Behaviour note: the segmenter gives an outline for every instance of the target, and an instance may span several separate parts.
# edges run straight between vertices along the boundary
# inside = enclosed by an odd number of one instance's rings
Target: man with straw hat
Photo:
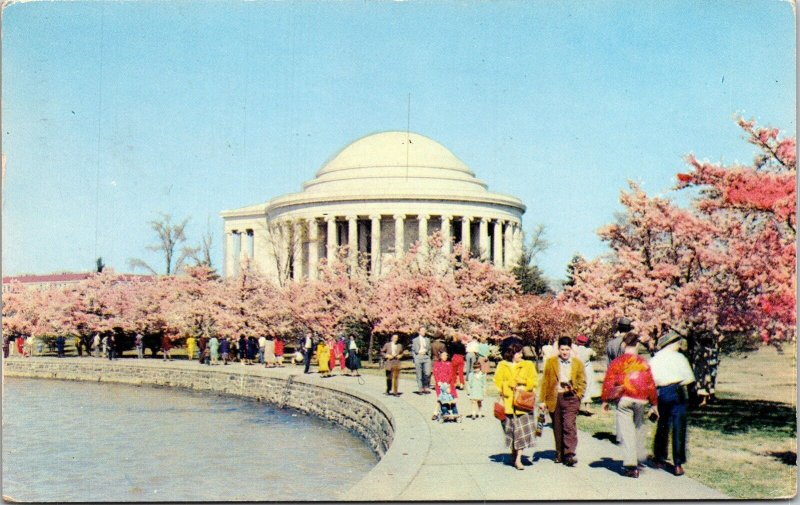
[[[609,364],[623,353],[623,339],[625,335],[633,329],[632,321],[626,317],[621,317],[616,324],[615,332],[612,339],[608,341],[606,348],[606,353],[608,360],[608,364]]]
[[[664,468],[668,453],[667,443],[672,432],[672,451],[675,476],[684,475],[682,465],[686,460],[686,446],[687,424],[686,417],[688,398],[687,385],[696,381],[691,366],[685,356],[679,350],[681,337],[675,330],[670,330],[658,340],[658,351],[650,361],[650,365],[657,389],[660,414],[654,442],[654,467]]]

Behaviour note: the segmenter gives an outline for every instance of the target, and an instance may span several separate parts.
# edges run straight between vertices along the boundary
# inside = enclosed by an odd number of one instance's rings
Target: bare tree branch
[[[141,268],[148,271],[154,275],[157,275],[157,272],[148,264],[142,260],[137,258],[132,258],[128,260],[129,267],[133,272],[137,268]]]
[[[170,214],[160,213],[161,218],[150,221],[150,227],[155,231],[158,238],[158,243],[146,246],[146,249],[156,252],[160,252],[164,254],[165,268],[166,275],[170,275],[180,270],[186,257],[183,253],[180,254],[177,261],[173,261],[176,251],[180,244],[186,241],[185,232],[185,228],[189,220],[189,217],[176,224],[172,224]],[[146,269],[156,275],[155,269],[139,258],[133,258],[128,261],[131,268],[140,267]]]
[[[303,238],[302,233],[296,233],[295,227],[285,223],[278,222],[269,218],[266,225],[269,239],[268,241],[273,254],[276,268],[278,284],[283,287],[291,277],[291,267],[296,255],[298,255],[302,246],[302,242]]]

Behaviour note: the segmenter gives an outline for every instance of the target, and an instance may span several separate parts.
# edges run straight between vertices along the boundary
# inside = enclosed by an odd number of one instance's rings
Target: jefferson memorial
[[[350,262],[362,260],[372,275],[379,275],[384,259],[402,254],[421,238],[441,231],[445,252],[450,252],[454,244],[460,244],[472,254],[500,268],[510,269],[521,254],[522,241],[521,218],[526,209],[519,198],[488,191],[486,183],[476,178],[472,170],[441,144],[422,135],[404,132],[384,132],[366,136],[345,147],[318,170],[314,179],[304,183],[302,192],[283,195],[261,204],[220,212],[224,222],[225,248],[224,272],[226,276],[236,276],[246,261],[262,273],[282,283],[291,279],[316,278],[321,258],[333,259],[339,246],[347,246]]]

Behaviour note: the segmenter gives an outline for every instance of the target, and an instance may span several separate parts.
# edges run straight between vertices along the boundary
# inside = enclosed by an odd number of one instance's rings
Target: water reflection
[[[107,501],[334,500],[370,470],[377,460],[360,438],[323,420],[257,402],[213,394],[163,388],[24,379],[5,379],[3,397],[3,493],[19,501]]]

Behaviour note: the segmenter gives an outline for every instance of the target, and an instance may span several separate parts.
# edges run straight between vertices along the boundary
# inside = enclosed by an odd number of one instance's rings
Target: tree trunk
[[[368,349],[368,361],[371,365],[374,361],[373,360],[374,353],[373,351],[374,343],[374,332],[370,330]]]

